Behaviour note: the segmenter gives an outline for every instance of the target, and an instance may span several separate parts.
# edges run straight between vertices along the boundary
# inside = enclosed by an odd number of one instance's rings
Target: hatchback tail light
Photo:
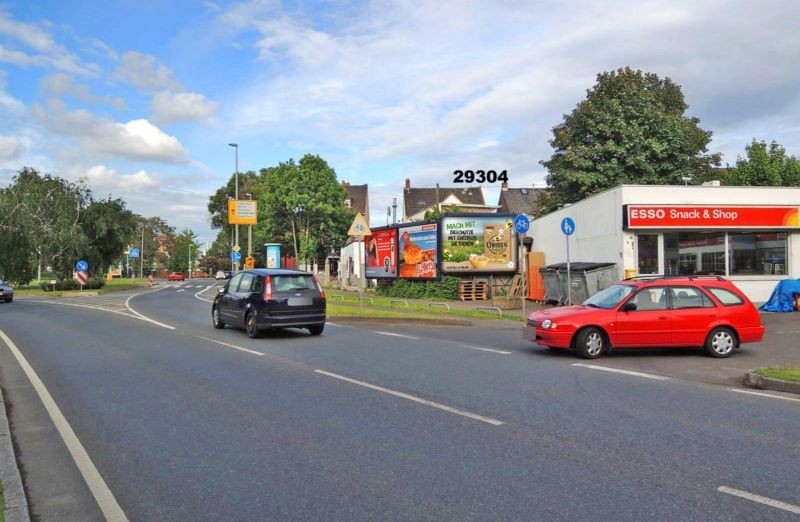
[[[313,275],[314,280],[317,286],[322,298],[325,299],[325,292],[320,283],[316,275]]]
[[[272,299],[272,279],[271,275],[267,275],[266,278],[265,283],[264,300],[268,301]]]

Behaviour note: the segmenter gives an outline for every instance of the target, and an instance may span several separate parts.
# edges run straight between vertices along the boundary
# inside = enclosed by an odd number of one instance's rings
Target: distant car
[[[689,276],[675,277],[653,276],[621,281],[595,294],[579,305],[553,308],[531,314],[523,330],[523,337],[537,344],[553,348],[570,348],[583,358],[593,359],[614,348],[704,347],[708,355],[718,358],[729,357],[740,344],[762,341],[765,331],[759,313],[747,297],[730,281],[720,276]]]
[[[220,329],[228,325],[245,329],[248,336],[252,338],[259,337],[261,331],[270,329],[291,327],[308,329],[312,335],[319,335],[323,332],[326,320],[326,301],[325,292],[314,275],[305,271],[281,269],[253,269],[237,272],[217,294],[212,305],[212,320],[214,328]]]
[[[230,277],[231,276],[227,275],[225,271],[221,270],[220,270],[215,273],[215,279],[218,280],[224,280]]]
[[[181,272],[173,272],[169,274],[168,279],[170,281],[184,281],[185,279],[185,275]]]
[[[12,302],[14,295],[13,287],[5,281],[0,280],[0,300],[7,302]]]

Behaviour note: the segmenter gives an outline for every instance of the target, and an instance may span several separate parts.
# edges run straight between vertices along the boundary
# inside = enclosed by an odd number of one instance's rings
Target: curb
[[[456,319],[423,318],[411,317],[390,317],[356,316],[328,316],[328,320],[332,322],[351,323],[349,324],[362,323],[401,324],[438,325],[473,326],[472,322],[468,320]]]
[[[0,389],[0,481],[2,482],[5,505],[4,517],[7,522],[29,522],[30,520],[28,504],[21,479],[15,456],[6,412],[5,401]]]
[[[754,372],[749,372],[745,374],[744,381],[744,385],[753,388],[790,393],[800,394],[800,382],[793,382],[770,378],[764,377]]]

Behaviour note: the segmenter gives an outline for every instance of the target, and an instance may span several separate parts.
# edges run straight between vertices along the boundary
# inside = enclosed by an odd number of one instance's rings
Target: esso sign
[[[664,219],[666,216],[666,211],[661,208],[631,208],[630,211],[630,216],[631,220],[640,219]]]

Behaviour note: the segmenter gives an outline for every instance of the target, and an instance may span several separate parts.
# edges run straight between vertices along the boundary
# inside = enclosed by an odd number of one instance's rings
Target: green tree
[[[197,235],[189,229],[184,229],[178,235],[173,238],[171,252],[169,258],[168,269],[172,271],[188,273],[190,264],[189,257],[191,254],[192,265],[193,269],[197,265],[196,261],[200,257],[198,251],[199,245],[196,241]]]
[[[787,155],[785,148],[773,140],[769,145],[764,141],[753,139],[751,143],[745,147],[745,157],[738,157],[735,167],[730,168],[730,182],[735,185],[756,186],[800,186],[800,160],[796,157]]]
[[[109,199],[91,202],[81,215],[82,232],[86,235],[89,243],[88,253],[83,256],[95,273],[104,274],[108,267],[118,259],[120,254],[129,243],[135,242],[135,234],[137,226],[136,217],[133,213],[126,209],[125,204],[121,199]]]
[[[681,184],[681,177],[689,177],[719,163],[719,154],[706,154],[712,133],[699,128],[699,118],[684,116],[687,108],[680,86],[668,78],[662,80],[655,74],[625,68],[599,74],[595,86],[587,92],[587,97],[553,129],[553,139],[549,140],[555,151],[549,160],[540,162],[548,169],[547,182],[553,197],[545,211],[552,211],[558,204],[571,203],[620,184]]]
[[[213,195],[209,197],[208,210],[211,215],[211,224],[212,228],[222,228],[228,224],[228,199],[234,197],[235,193],[235,174],[230,177],[226,184],[218,189]],[[256,197],[257,186],[259,182],[258,176],[254,171],[243,172],[239,172],[239,199],[246,199],[245,194],[249,193]]]

